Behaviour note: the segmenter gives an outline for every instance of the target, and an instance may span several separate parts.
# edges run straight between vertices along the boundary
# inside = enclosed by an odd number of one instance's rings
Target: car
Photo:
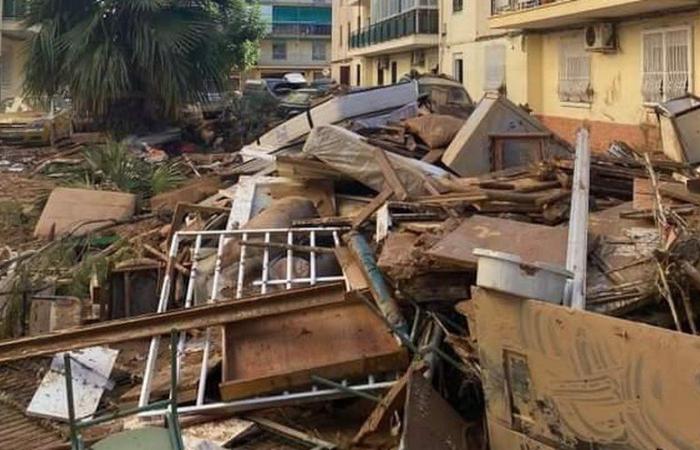
[[[21,97],[11,97],[3,100],[0,104],[0,143],[14,145],[54,145],[61,139],[71,138],[73,132],[72,115],[72,108],[68,99],[58,97],[50,99],[33,99]]]
[[[312,88],[317,90],[324,94],[332,90],[339,85],[332,79],[328,78],[323,78],[321,79],[316,79],[310,83],[311,87]]]
[[[301,88],[293,91],[283,98],[278,107],[278,115],[283,118],[287,119],[306,111],[311,108],[315,99],[323,95],[323,93],[317,89],[307,88]]]
[[[446,75],[442,75],[424,74],[424,75],[413,74],[404,78],[400,81],[409,81],[414,78],[418,83],[419,93],[422,99],[427,103],[435,113],[442,114],[447,114],[463,118],[467,118],[473,112],[475,105],[472,99],[462,84],[458,81]]]

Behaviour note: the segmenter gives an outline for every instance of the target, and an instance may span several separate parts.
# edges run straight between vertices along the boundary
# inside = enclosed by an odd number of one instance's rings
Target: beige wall
[[[24,41],[13,39],[3,35],[1,43],[2,48],[0,58],[2,58],[1,63],[0,77],[1,81],[0,86],[0,96],[3,98],[14,97],[20,95],[22,91],[24,60],[23,51]]]
[[[619,50],[613,54],[591,53],[591,81],[594,92],[593,102],[589,108],[568,107],[560,102],[557,93],[558,83],[559,41],[569,32],[548,33],[541,38],[542,59],[540,64],[541,74],[536,77],[542,80],[542,97],[536,108],[544,114],[592,120],[598,120],[626,124],[637,124],[655,119],[649,108],[644,106],[641,93],[642,83],[642,31],[667,27],[688,26],[696,29],[700,23],[699,14],[690,15],[686,14],[669,16],[663,18],[621,23],[617,26],[619,41]],[[700,47],[696,30],[693,41],[695,66],[693,71],[697,75],[700,68]],[[694,91],[698,92],[698,77],[694,76]]]
[[[485,91],[486,72],[489,46],[502,44],[505,48],[506,86],[508,97],[516,103],[529,103],[528,63],[526,41],[522,35],[517,33],[510,37],[501,30],[490,30],[487,19],[490,15],[490,1],[474,0],[463,0],[463,11],[453,12],[453,0],[440,0],[442,30],[446,32],[441,35],[440,50],[440,70],[444,73],[454,76],[454,61],[457,56],[461,56],[464,62],[464,85],[475,101],[482,97]]]
[[[559,46],[562,38],[573,34],[576,30],[552,32],[527,37],[526,48],[528,53],[529,103],[536,114],[543,116],[546,124],[563,137],[572,140],[576,129],[585,124],[591,128],[594,150],[605,150],[613,140],[622,140],[640,150],[649,151],[660,150],[660,145],[657,120],[652,107],[644,104],[642,94],[642,35],[644,31],[673,27],[686,26],[691,28],[692,59],[691,63],[692,71],[691,91],[697,95],[700,86],[698,75],[700,68],[700,42],[697,29],[700,24],[700,13],[684,13],[642,20],[628,20],[617,24],[619,48],[614,54],[591,53],[591,83],[594,93],[591,104],[570,104],[560,101],[558,93],[559,61]]]

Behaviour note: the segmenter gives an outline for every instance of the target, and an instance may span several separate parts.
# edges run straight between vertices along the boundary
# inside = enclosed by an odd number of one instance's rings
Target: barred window
[[[505,65],[506,49],[504,44],[494,44],[485,47],[485,72],[485,79],[484,90],[489,91],[504,91],[506,86],[505,71]]]
[[[559,81],[558,90],[560,101],[564,102],[587,103],[591,103],[593,98],[593,92],[590,79],[591,71],[591,56],[585,49],[583,36],[577,35],[569,37],[562,38],[560,42],[559,67]]]
[[[684,28],[647,32],[643,33],[642,95],[645,103],[658,103],[685,95],[688,91],[691,79],[690,63],[691,41],[691,29]]]

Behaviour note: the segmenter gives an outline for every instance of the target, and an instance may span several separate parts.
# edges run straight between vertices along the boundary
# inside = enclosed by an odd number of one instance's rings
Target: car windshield
[[[313,94],[306,92],[301,92],[295,91],[297,92],[292,92],[285,97],[284,101],[291,103],[307,103],[311,98]]]
[[[470,103],[469,98],[463,88],[457,87],[437,85],[423,85],[422,89],[424,93],[428,94],[431,100],[432,101],[438,104],[448,104],[469,105]]]

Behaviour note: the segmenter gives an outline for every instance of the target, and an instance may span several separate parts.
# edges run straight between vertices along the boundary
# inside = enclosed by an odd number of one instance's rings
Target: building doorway
[[[384,85],[384,68],[380,65],[378,65],[377,68],[377,84],[380,86]]]
[[[350,84],[350,70],[351,70],[349,65],[342,65],[344,66],[340,66],[340,78],[339,83],[342,85],[349,86]]]
[[[392,84],[396,84],[398,80],[398,75],[397,62],[392,60],[391,65],[391,82]]]

